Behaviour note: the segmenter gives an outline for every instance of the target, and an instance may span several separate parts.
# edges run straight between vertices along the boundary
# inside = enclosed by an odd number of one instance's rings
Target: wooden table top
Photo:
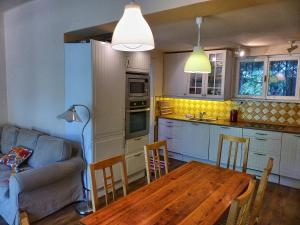
[[[103,208],[88,216],[81,219],[81,223],[85,225],[117,225],[135,225],[139,224],[147,225],[154,224],[158,225],[167,224],[171,224],[194,225],[192,224],[211,225],[216,224],[230,206],[232,200],[245,191],[249,183],[251,176],[229,170],[198,162],[192,161],[180,167],[159,179],[135,191],[104,208]]]

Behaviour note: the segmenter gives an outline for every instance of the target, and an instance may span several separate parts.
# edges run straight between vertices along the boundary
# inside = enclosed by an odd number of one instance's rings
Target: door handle
[[[266,141],[266,139],[262,138],[256,138],[256,140],[262,141]]]
[[[127,112],[141,112],[150,111],[150,108],[145,108],[147,109],[141,109],[131,110],[127,110]]]

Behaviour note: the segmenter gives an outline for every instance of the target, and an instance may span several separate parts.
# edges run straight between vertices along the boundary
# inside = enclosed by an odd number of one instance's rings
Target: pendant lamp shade
[[[184,72],[189,73],[211,73],[211,65],[209,60],[207,56],[200,46],[195,46],[192,53],[189,57],[185,64],[184,71]]]
[[[189,73],[211,73],[211,65],[208,57],[203,50],[200,45],[200,29],[202,21],[202,17],[197,17],[196,19],[196,23],[198,27],[198,39],[197,46],[194,47],[193,51],[189,57],[185,64],[184,71],[184,72]]]
[[[133,2],[125,6],[124,14],[116,26],[113,34],[112,41],[112,48],[116,50],[123,51],[146,51],[154,49],[154,40],[152,32],[148,24],[142,15],[140,6]]]

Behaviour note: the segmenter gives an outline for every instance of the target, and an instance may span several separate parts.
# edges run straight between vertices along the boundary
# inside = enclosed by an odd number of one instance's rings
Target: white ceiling
[[[205,17],[201,29],[201,42],[202,46],[209,49],[220,48],[234,48],[240,45],[245,46],[266,46],[286,43],[290,40],[300,40],[300,0],[286,0],[284,1],[270,4],[266,4],[227,12],[215,15]],[[178,51],[191,49],[197,38],[197,31],[194,19],[191,19],[172,23],[155,25],[151,27],[155,38],[156,48],[166,51]]]

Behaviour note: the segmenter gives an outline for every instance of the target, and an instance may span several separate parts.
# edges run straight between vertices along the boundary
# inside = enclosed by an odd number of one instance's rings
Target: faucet
[[[206,115],[206,112],[199,112],[199,119],[202,120],[203,120],[205,115]]]

